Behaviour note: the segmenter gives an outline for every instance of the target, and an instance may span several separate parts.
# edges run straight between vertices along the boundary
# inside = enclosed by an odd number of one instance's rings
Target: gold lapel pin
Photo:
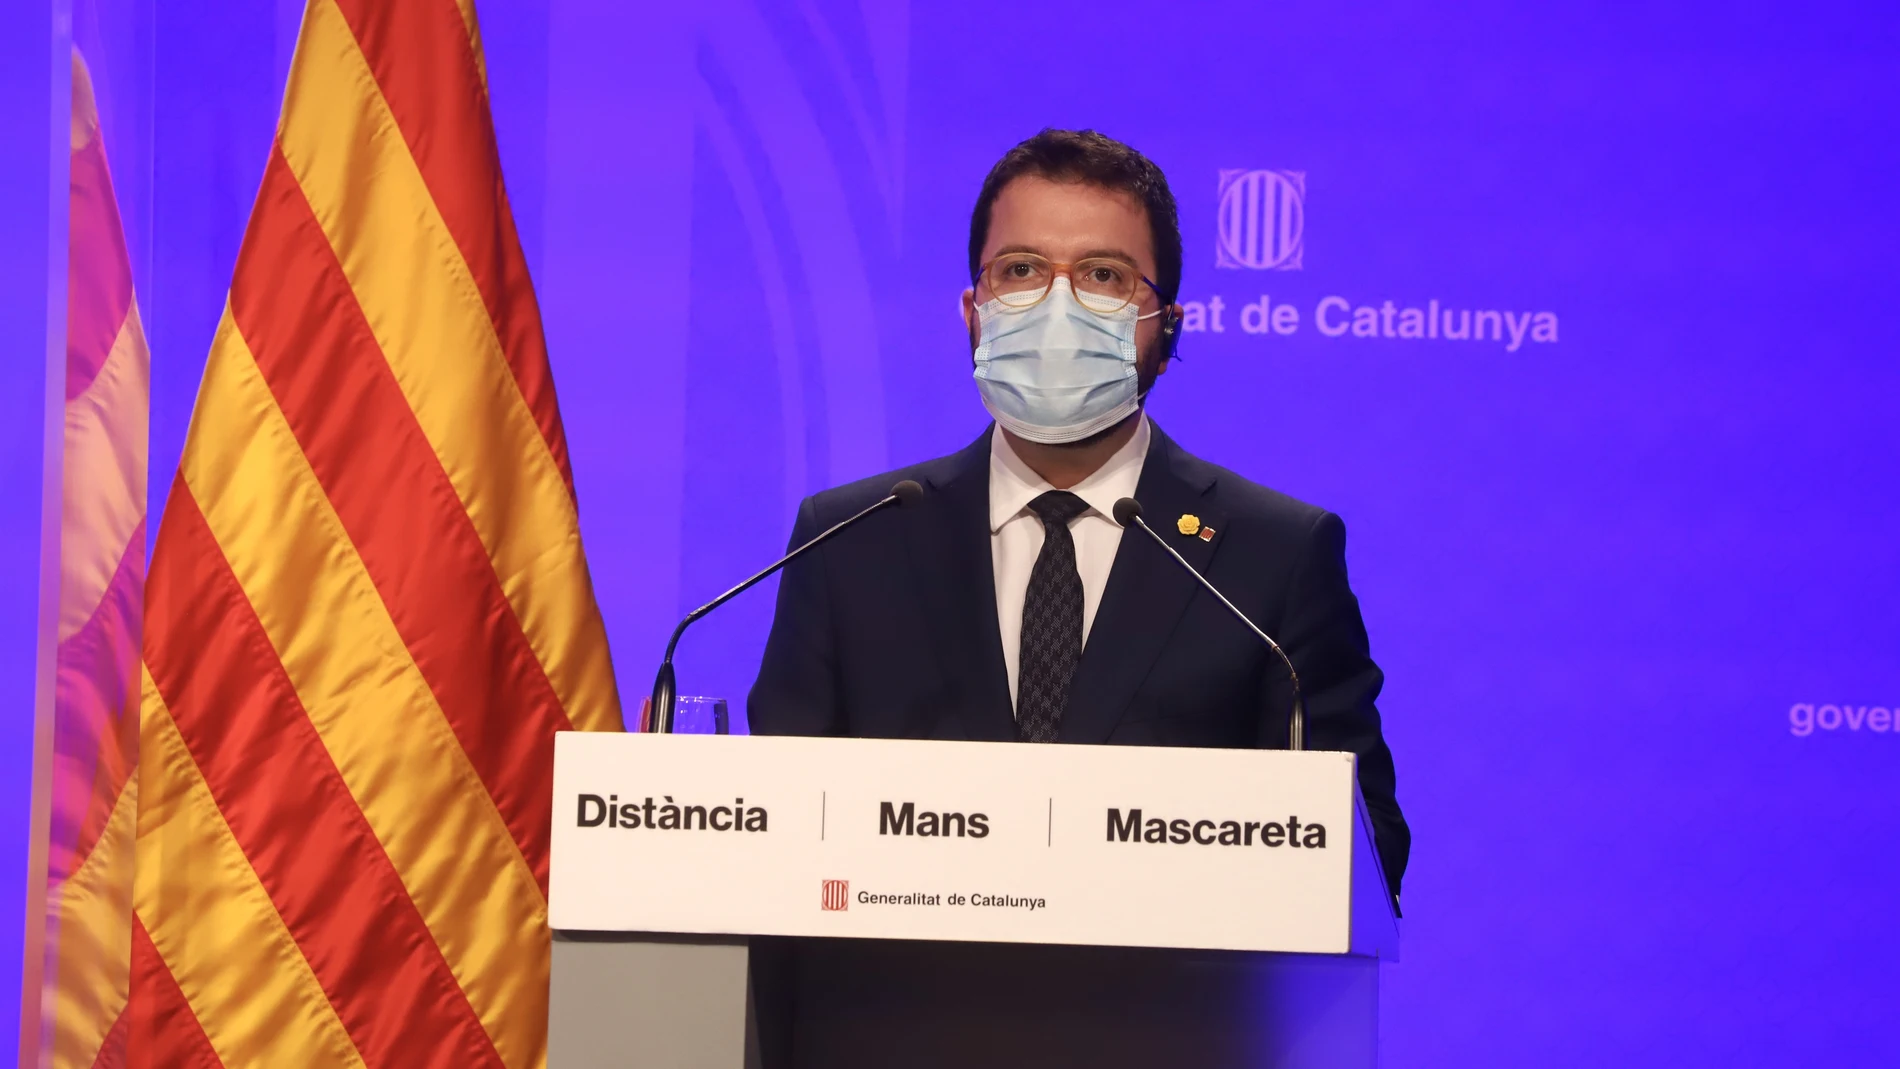
[[[1177,522],[1177,528],[1183,536],[1193,536],[1202,530],[1201,522],[1198,517],[1192,514],[1183,514]]]

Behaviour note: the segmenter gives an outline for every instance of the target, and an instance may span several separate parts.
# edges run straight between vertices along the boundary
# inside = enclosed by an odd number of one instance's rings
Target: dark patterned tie
[[[1056,490],[1039,495],[1028,506],[1044,523],[1045,538],[1027,585],[1022,618],[1017,703],[1019,739],[1031,742],[1055,742],[1083,645],[1083,588],[1076,561],[1075,549],[1068,522],[1088,509],[1087,503],[1071,492]]]

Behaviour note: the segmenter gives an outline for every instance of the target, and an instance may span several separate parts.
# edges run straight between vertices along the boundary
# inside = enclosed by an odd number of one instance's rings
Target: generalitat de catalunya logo
[[[827,879],[822,881],[821,911],[843,911],[849,908],[848,881]]]
[[[1300,270],[1303,262],[1303,243],[1305,176],[1304,171],[1224,169],[1219,172],[1219,195],[1217,213],[1216,267],[1220,268],[1266,270]]]
[[[1182,333],[1265,339],[1318,335],[1323,339],[1371,340],[1433,346],[1462,342],[1492,342],[1510,354],[1559,341],[1558,313],[1550,308],[1483,306],[1467,296],[1442,298],[1428,291],[1384,297],[1334,292],[1315,296],[1303,271],[1306,171],[1255,168],[1218,170],[1215,248],[1216,267],[1239,271],[1302,271],[1300,276],[1224,275],[1217,279],[1218,292],[1181,294]]]

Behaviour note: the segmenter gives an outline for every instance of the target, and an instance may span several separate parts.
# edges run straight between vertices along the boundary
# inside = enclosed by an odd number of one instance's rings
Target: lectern
[[[549,1047],[551,1069],[854,1069],[858,1067],[1370,1067],[1377,1064],[1378,964],[1397,958],[1398,926],[1355,781],[1351,753],[772,737],[564,733],[556,738],[550,900],[553,939]]]

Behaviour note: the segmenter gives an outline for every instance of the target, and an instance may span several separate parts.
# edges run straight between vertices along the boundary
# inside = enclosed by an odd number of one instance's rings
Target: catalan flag
[[[45,940],[40,969],[41,1034],[28,1047],[40,1051],[42,1065],[123,1064],[124,1033],[110,1031],[126,1003],[134,864],[141,593],[145,578],[145,510],[150,361],[133,292],[132,274],[87,68],[77,50],[72,54],[67,341],[59,595],[52,757],[46,784],[48,820]]]
[[[309,0],[276,136],[153,553],[146,591],[129,1041],[132,1065],[529,1067],[545,1062],[551,756],[555,731],[620,726],[607,646],[581,550],[572,481],[538,314],[501,180],[472,1]]]

